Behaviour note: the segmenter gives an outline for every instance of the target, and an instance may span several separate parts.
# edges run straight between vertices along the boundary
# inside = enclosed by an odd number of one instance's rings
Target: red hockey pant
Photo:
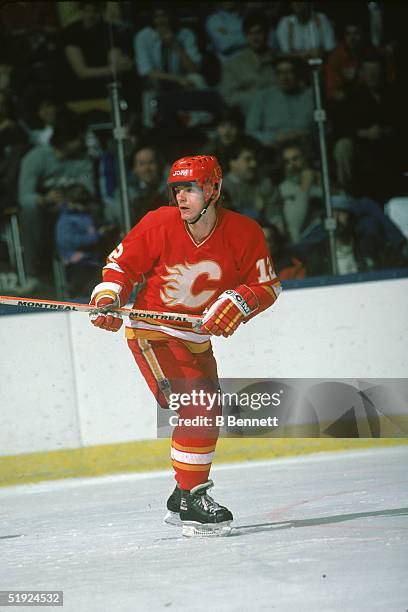
[[[201,353],[192,353],[182,341],[175,339],[163,340],[129,339],[128,344],[140,370],[160,406],[168,409],[169,394],[188,394],[183,401],[184,405],[178,409],[179,421],[172,432],[171,457],[176,479],[182,489],[189,489],[208,480],[219,431],[214,417],[222,412],[217,401],[208,403],[202,393],[197,403],[199,391],[215,395],[218,389],[217,365],[211,348]],[[194,425],[184,424],[184,419],[192,419],[199,416]],[[193,398],[191,402],[187,401],[189,397]],[[194,399],[194,389],[196,394]]]

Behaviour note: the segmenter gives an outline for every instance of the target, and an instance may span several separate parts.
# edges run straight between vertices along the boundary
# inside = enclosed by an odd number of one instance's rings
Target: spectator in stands
[[[151,25],[144,28],[135,35],[134,41],[135,61],[140,74],[156,82],[159,89],[167,90],[177,86],[188,89],[194,85],[194,79],[199,79],[202,57],[198,44],[195,32],[189,28],[181,27],[177,18],[165,4],[159,4],[154,7],[152,14],[152,20]]]
[[[371,2],[357,3],[353,1],[342,4],[343,2],[326,3],[331,7],[337,7],[340,19],[346,14],[351,13],[362,12],[364,20],[368,22],[368,37],[372,45],[378,49],[386,47],[390,50],[395,61],[397,60],[396,55],[401,53],[405,61],[407,57],[407,47],[406,24],[408,16],[408,5],[404,2]],[[334,22],[338,23],[338,16],[334,15]]]
[[[320,175],[308,164],[306,155],[302,146],[297,142],[285,144],[281,152],[281,160],[285,178],[279,185],[279,189],[283,207],[283,215],[288,238],[294,243],[300,240],[304,232],[308,232],[315,223],[320,221],[322,209],[322,191]]]
[[[244,133],[244,121],[242,115],[238,109],[230,108],[226,108],[221,115],[215,127],[215,136],[205,143],[201,148],[199,154],[206,154],[216,156],[223,170],[224,175],[228,172],[228,163],[226,156],[229,148],[233,143],[245,141],[251,149],[257,151],[261,157],[262,145],[255,139],[249,136]]]
[[[246,8],[243,13],[244,19],[255,11],[262,14],[267,30],[267,46],[275,52],[279,52],[279,47],[276,32],[277,25],[282,15],[288,12],[284,4],[288,5],[282,0],[277,0],[273,2],[249,2],[245,3]]]
[[[118,171],[116,142],[113,137],[112,130],[109,124],[106,124],[104,129],[99,128],[96,134],[95,148],[92,157],[99,159],[97,169],[99,193],[105,214],[109,215],[115,208],[115,195],[118,188]],[[144,129],[141,124],[141,118],[139,114],[130,108],[122,113],[123,145],[125,158],[130,159],[133,151],[140,141],[145,141]],[[88,142],[88,153],[89,151],[89,140]],[[87,133],[88,139],[90,130]]]
[[[10,92],[0,90],[0,152],[3,153],[5,148],[14,144],[24,142],[25,140],[24,135],[17,121],[13,107],[13,101]]]
[[[81,2],[81,19],[71,24],[61,32],[61,43],[64,59],[64,63],[60,71],[60,78],[59,87],[65,101],[107,98],[107,82],[114,80],[116,75],[121,78],[132,70],[132,60],[122,52],[119,42],[114,39],[114,47],[110,43],[111,37],[108,24],[103,21],[104,2]]]
[[[355,225],[355,216],[353,212],[351,204],[343,200],[333,201],[333,206],[334,216],[337,224],[336,233],[336,254],[338,273],[342,275],[364,271],[369,271],[375,267],[375,262],[365,251],[357,235]]]
[[[395,225],[386,217],[379,206],[374,201],[364,198],[356,200],[347,196],[341,195],[332,197],[332,206],[337,224],[336,235],[336,249],[339,274],[346,274],[407,265],[407,261],[404,252],[405,238]],[[322,222],[311,229],[296,246],[296,251],[306,263],[306,267],[311,274],[325,274],[330,268],[327,235]]]
[[[295,139],[309,139],[313,117],[313,97],[311,88],[306,86],[300,78],[299,64],[291,58],[279,58],[276,62],[276,68],[277,84],[260,91],[254,96],[249,108],[246,124],[246,132],[265,145],[274,147]]]
[[[326,15],[321,12],[314,12],[312,2],[291,2],[292,14],[281,18],[278,24],[276,34],[281,52],[287,55],[296,56],[300,56],[305,58],[314,57],[320,57],[334,49],[335,45],[335,38],[332,25]]]
[[[83,184],[93,195],[95,188],[92,164],[86,155],[84,141],[84,129],[79,118],[75,116],[67,116],[56,125],[50,144],[46,145],[39,145],[33,148],[23,157],[20,169],[18,185],[24,247],[26,264],[28,271],[33,273],[38,266],[38,261],[41,254],[48,249],[53,232],[50,228],[53,224],[56,210],[63,200],[62,189],[73,182]],[[49,250],[47,254],[49,259]]]
[[[23,131],[20,127],[15,115],[13,101],[10,93],[0,90],[0,213],[17,205],[17,181],[19,166],[22,157],[28,148],[27,138]]]
[[[356,218],[356,230],[363,245],[367,255],[375,261],[379,260],[380,265],[383,267],[392,266],[401,264],[401,255],[403,261],[406,242],[405,237],[398,226],[387,216],[377,202],[367,197],[352,198],[348,196],[338,195],[332,198],[334,207],[350,206],[352,212]],[[404,265],[407,263],[406,258]]]
[[[220,2],[216,11],[208,16],[205,26],[208,37],[213,48],[221,64],[222,64],[244,48],[245,44],[245,39],[242,24],[242,17],[240,13],[240,7],[234,2]]]
[[[326,67],[326,90],[328,99],[332,99],[338,101],[342,101],[345,96],[345,90],[356,84],[358,78],[360,66],[365,54],[366,48],[362,27],[357,23],[351,21],[345,25],[344,30],[343,40],[331,53],[328,57]]]
[[[230,106],[239,106],[245,115],[248,110],[250,101],[256,92],[275,83],[275,74],[273,64],[273,51],[267,47],[267,26],[263,13],[250,13],[244,18],[243,27],[248,47],[224,63],[222,71],[221,88],[225,103]]]
[[[291,245],[288,244],[283,233],[279,230],[277,226],[272,224],[263,223],[262,227],[276,271],[280,280],[299,279],[305,278],[306,274],[306,269],[303,262],[296,256],[292,252]]]
[[[231,144],[226,154],[229,170],[223,181],[223,188],[226,193],[228,201],[232,203],[235,210],[240,213],[256,219],[260,222],[273,223],[283,232],[284,225],[281,202],[279,191],[269,177],[260,178],[258,174],[258,163],[255,150],[251,149],[245,141]]]
[[[338,182],[343,188],[356,194],[368,195],[383,203],[391,195],[400,170],[405,144],[406,124],[403,106],[403,96],[390,84],[386,82],[384,64],[381,57],[376,54],[365,57],[361,69],[361,82],[354,90],[349,92],[333,117],[334,129],[338,139],[334,149]]]
[[[354,19],[351,12],[348,19],[344,21],[344,30],[342,42],[336,47],[328,57],[326,67],[326,90],[328,99],[339,101],[344,100],[347,91],[354,88],[358,83],[360,69],[364,59],[369,52],[373,53],[373,47],[366,42],[365,34],[362,27],[359,22]],[[394,77],[394,70],[390,54],[385,50],[383,50],[384,59],[387,63],[387,79],[391,81]]]
[[[71,1],[65,1],[63,2],[59,2],[57,7],[59,19],[61,26],[65,28],[73,23],[81,20],[82,14],[81,2]],[[110,24],[120,24],[123,18],[122,15],[122,2],[104,2],[103,17],[106,22]]]
[[[208,90],[204,79],[200,71],[202,57],[197,44],[196,37],[193,31],[187,28],[179,28],[167,5],[155,5],[153,10],[152,25],[144,28],[135,34],[134,41],[135,60],[139,76],[145,79],[143,101],[144,124],[151,127],[155,121],[153,116],[155,108],[160,122],[168,125],[176,120],[179,111],[217,111],[218,97]]]
[[[147,212],[167,203],[167,172],[161,172],[162,165],[158,153],[152,146],[145,144],[140,144],[135,149],[131,156],[132,166],[128,176],[128,195],[131,221],[132,225],[136,224]],[[109,223],[113,223],[121,225],[121,219],[122,211],[120,203],[120,193],[117,189],[115,196],[113,209],[107,211],[106,218]]]
[[[65,267],[70,296],[77,298],[88,294],[90,288],[97,281],[98,271],[105,257],[113,248],[118,238],[118,234],[115,226],[104,226],[97,228],[91,212],[93,198],[90,192],[81,184],[77,183],[63,189],[63,200],[59,210],[55,228],[55,243],[57,251]]]
[[[15,86],[19,93],[24,93],[28,86],[52,82],[55,75],[55,69],[56,43],[59,24],[56,7],[57,3],[44,1],[37,1],[33,2],[2,2],[0,14],[0,27],[4,27],[4,34],[3,38],[8,50],[13,67],[13,78]]]
[[[27,104],[29,107],[26,120],[20,122],[28,137],[30,144],[34,145],[49,144],[54,131],[58,116],[63,113],[64,107],[58,101],[54,95],[50,92],[37,92],[37,94],[28,100]]]
[[[172,17],[170,9],[164,5],[155,5],[152,17],[152,25],[144,28],[137,32],[134,38],[135,60],[139,75],[151,81],[158,90],[170,90],[176,88],[189,89],[195,85],[194,81],[199,78],[200,64],[202,59],[194,32],[187,28],[178,28],[175,18]]]
[[[347,23],[351,20],[362,25],[367,35],[367,40],[373,47],[379,47],[383,45],[385,41],[385,35],[389,25],[384,23],[384,5],[389,3],[377,2],[356,2],[353,0],[343,0],[340,2],[319,2],[331,22],[335,25],[336,29],[342,31]],[[401,12],[402,2],[396,11],[396,3],[391,3],[391,12],[394,18],[398,15],[400,21],[402,16]]]

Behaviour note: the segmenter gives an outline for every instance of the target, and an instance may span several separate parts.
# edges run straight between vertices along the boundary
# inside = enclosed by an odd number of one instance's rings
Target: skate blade
[[[180,513],[173,512],[168,510],[163,520],[164,523],[175,526],[181,526],[182,524],[179,514]]]
[[[232,529],[231,525],[231,521],[226,521],[222,523],[214,524],[203,524],[198,522],[188,521],[182,521],[182,535],[186,537],[221,537],[230,535]]]

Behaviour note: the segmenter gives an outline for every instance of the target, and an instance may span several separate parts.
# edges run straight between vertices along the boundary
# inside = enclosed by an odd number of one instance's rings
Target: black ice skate
[[[233,519],[232,513],[225,507],[221,506],[216,502],[207,494],[207,490],[213,486],[213,482],[210,479],[208,482],[198,485],[189,491],[181,490],[180,517],[183,527],[182,532],[183,536],[190,537],[196,536],[200,537],[219,536],[225,536],[230,534],[232,529],[230,525]]]
[[[170,496],[167,501],[167,512],[164,518],[164,522],[171,525],[180,526],[182,525],[179,512],[180,512],[181,490],[177,484],[174,490]]]

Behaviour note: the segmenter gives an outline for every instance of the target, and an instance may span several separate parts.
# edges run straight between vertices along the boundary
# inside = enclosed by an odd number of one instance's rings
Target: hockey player
[[[103,271],[103,281],[93,289],[90,303],[98,310],[91,317],[93,325],[109,331],[118,331],[123,323],[121,317],[108,309],[126,304],[135,283],[144,283],[136,298],[135,308],[162,312],[166,311],[202,315],[202,329],[195,329],[189,324],[156,320],[129,320],[126,327],[127,342],[141,372],[161,407],[168,408],[170,394],[202,389],[214,392],[218,390],[217,366],[210,341],[212,335],[230,337],[240,325],[273,304],[280,293],[280,283],[274,271],[262,230],[254,220],[222,208],[220,204],[222,173],[217,159],[212,156],[201,155],[178,159],[171,167],[168,179],[170,205],[147,213],[109,256]],[[208,496],[208,490],[213,484],[209,476],[219,430],[211,425],[194,430],[179,423],[181,419],[208,414],[208,406],[197,406],[192,402],[179,408],[179,422],[172,434],[171,456],[177,484],[167,503],[166,523],[183,525],[183,535],[227,535],[231,530],[232,513]],[[213,416],[221,408],[217,406],[212,411]]]

